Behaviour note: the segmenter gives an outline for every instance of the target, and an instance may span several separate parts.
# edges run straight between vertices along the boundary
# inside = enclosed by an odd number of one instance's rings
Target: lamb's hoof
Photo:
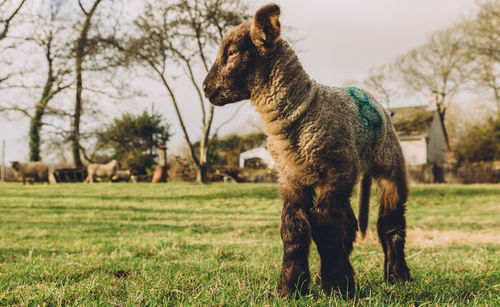
[[[326,296],[330,296],[332,293],[337,292],[341,294],[345,298],[353,298],[355,290],[355,285],[353,276],[347,276],[347,275],[340,279],[324,280],[326,279],[321,279],[322,285],[322,289]]]
[[[330,284],[323,286],[322,287],[323,291],[327,297],[328,296],[329,296],[336,292],[341,294],[343,298],[353,298],[355,290],[355,286],[354,282],[350,282],[348,286],[342,284],[336,283]]]
[[[283,298],[290,297],[296,299],[300,298],[300,296],[304,296],[308,294],[309,292],[309,285],[303,284],[303,286],[298,289],[294,286],[291,286],[279,284],[277,290],[280,297]]]
[[[408,282],[412,281],[412,279],[408,268],[405,264],[401,264],[396,266],[394,267],[396,268],[389,268],[389,272],[387,273],[385,277],[385,281],[392,284],[398,282]]]

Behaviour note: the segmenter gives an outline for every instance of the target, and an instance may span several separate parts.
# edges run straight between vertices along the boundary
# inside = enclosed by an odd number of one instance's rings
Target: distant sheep
[[[131,179],[131,171],[129,170],[117,170],[116,174],[110,179],[114,182],[122,182],[120,181],[129,182]]]
[[[96,178],[97,177],[102,178],[106,178],[110,181],[117,173],[118,168],[118,164],[117,160],[112,160],[106,164],[104,164],[92,163],[87,166],[87,177],[84,182],[87,183],[93,183]]]
[[[17,176],[22,178],[23,184],[26,184],[26,179],[31,180],[34,182],[40,182],[55,183],[56,181],[53,172],[54,171],[49,165],[41,161],[25,163],[14,161],[12,162],[12,168]]]
[[[281,235],[284,250],[282,267],[278,288],[280,295],[285,296],[299,290],[302,294],[308,291],[310,280],[308,257],[311,239],[315,240],[321,260],[321,265],[318,275],[325,293],[337,290],[344,294],[352,294],[354,289],[354,272],[349,260],[358,227],[357,221],[350,204],[352,190],[361,174],[359,225],[363,235],[366,230],[368,217],[369,199],[372,177],[377,180],[381,193],[379,215],[377,226],[380,240],[385,255],[384,268],[384,280],[389,281],[410,281],[410,273],[405,260],[404,251],[406,222],[404,214],[408,191],[404,160],[399,142],[388,113],[364,90],[352,87],[344,88],[326,86],[313,81],[303,69],[295,53],[287,42],[280,38],[280,9],[275,3],[263,7],[257,11],[252,21],[244,22],[227,33],[221,42],[217,57],[204,82],[203,89],[212,104],[220,106],[250,98],[262,118],[268,138],[269,148],[280,172],[280,187],[283,204],[281,220]]]

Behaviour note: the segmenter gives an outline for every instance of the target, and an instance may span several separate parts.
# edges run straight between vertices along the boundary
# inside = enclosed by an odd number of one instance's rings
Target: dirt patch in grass
[[[459,245],[478,245],[487,244],[500,245],[500,233],[492,231],[479,231],[469,232],[453,230],[440,231],[436,230],[423,230],[418,228],[407,230],[407,239],[406,237],[407,246],[412,247],[437,247]],[[359,231],[355,244],[357,246],[378,246],[379,244],[378,237],[376,231],[367,231],[365,238],[361,238]]]

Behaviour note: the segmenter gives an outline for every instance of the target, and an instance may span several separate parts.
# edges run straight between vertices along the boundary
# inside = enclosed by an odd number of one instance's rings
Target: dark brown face
[[[251,81],[259,65],[264,62],[262,58],[266,56],[269,52],[273,50],[280,34],[279,14],[280,10],[277,5],[272,4],[263,7],[256,12],[253,21],[245,22],[234,28],[227,33],[222,40],[215,62],[206,77],[203,83],[203,90],[206,96],[212,104],[220,106],[250,98],[251,92]]]
[[[203,84],[203,88],[205,95],[213,105],[223,105],[250,98],[250,91],[248,87],[248,78],[257,52],[250,39],[250,23],[246,22],[234,28],[226,34],[221,43],[216,60],[205,79]]]
[[[19,162],[15,161],[11,162],[13,164],[11,165],[14,170],[18,170],[19,168]]]

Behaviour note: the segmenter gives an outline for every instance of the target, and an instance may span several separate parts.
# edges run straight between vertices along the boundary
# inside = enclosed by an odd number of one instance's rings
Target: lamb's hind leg
[[[348,293],[352,295],[354,291],[354,272],[349,260],[356,234],[357,226],[357,222],[349,202],[351,190],[337,191],[330,187],[325,187],[319,192],[317,202],[310,212],[310,218],[312,229],[312,235],[317,247],[321,260],[321,265],[320,269],[322,289],[328,295],[333,291],[337,290],[344,294]]]
[[[408,192],[404,170],[391,178],[378,178],[381,193],[380,198],[379,218],[377,224],[379,238],[385,254],[384,267],[384,280],[389,282],[400,281],[408,281],[411,279],[410,274],[405,258],[404,249],[406,229],[405,210],[405,204]]]
[[[283,297],[293,293],[297,290],[302,294],[306,294],[309,290],[310,276],[308,261],[308,257],[311,239],[311,228],[307,213],[311,206],[314,195],[314,191],[309,188],[287,183],[281,185],[281,192],[283,200],[283,206],[281,218],[281,236],[283,244],[283,260],[278,289],[279,294]]]

